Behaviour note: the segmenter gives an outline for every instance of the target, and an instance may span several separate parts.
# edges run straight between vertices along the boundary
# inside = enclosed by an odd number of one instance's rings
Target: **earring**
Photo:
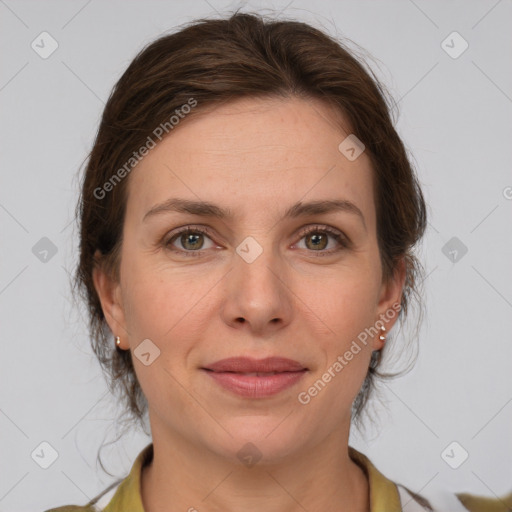
[[[382,333],[379,337],[379,339],[383,342],[387,341],[386,340],[386,338],[385,334],[386,330],[384,326],[381,326],[381,329]]]
[[[116,347],[119,348],[120,348],[121,341],[119,336],[116,336],[115,341]]]

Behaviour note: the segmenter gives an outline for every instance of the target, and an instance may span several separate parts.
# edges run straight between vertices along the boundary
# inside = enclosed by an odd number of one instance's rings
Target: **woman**
[[[127,477],[78,510],[153,512],[208,510],[361,512],[431,510],[428,501],[383,476],[366,456],[348,445],[351,424],[359,422],[377,376],[390,331],[407,313],[422,270],[411,250],[424,234],[426,219],[424,198],[401,141],[392,124],[381,86],[339,42],[302,22],[266,22],[259,16],[236,14],[226,20],[200,20],[147,46],[132,62],[109,97],[86,170],[80,202],[80,258],[77,277],[88,301],[94,350],[131,414],[140,421],[148,414],[153,442],[141,452]],[[453,496],[451,512],[460,505]]]

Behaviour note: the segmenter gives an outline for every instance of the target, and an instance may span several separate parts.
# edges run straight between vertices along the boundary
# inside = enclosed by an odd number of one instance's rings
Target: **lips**
[[[245,357],[222,359],[201,369],[222,388],[239,396],[252,399],[269,397],[277,394],[294,385],[300,381],[309,370],[300,363],[286,358],[274,357],[259,360]]]
[[[271,357],[259,360],[247,357],[238,357],[220,360],[203,368],[216,372],[228,372],[258,375],[259,374],[272,374],[286,372],[293,372],[307,370],[301,363],[290,359],[279,357]]]

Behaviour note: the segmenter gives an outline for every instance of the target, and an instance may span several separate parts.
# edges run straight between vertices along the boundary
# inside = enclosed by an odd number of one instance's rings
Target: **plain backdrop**
[[[355,42],[373,56],[367,61],[398,102],[397,128],[413,157],[429,207],[429,227],[418,253],[427,271],[424,284],[427,313],[420,331],[418,360],[412,372],[382,387],[384,405],[374,404],[375,425],[363,437],[353,430],[350,443],[368,456],[383,474],[427,496],[438,488],[493,496],[512,491],[512,181],[511,164],[512,106],[511,37],[512,1],[343,1],[229,2],[200,0],[145,2],[83,0],[55,2],[0,0],[0,35],[2,47],[0,74],[1,134],[0,243],[0,324],[1,328],[0,389],[0,511],[34,511],[65,504],[84,504],[115,479],[126,475],[139,451],[151,440],[138,430],[107,447],[101,455],[113,477],[103,472],[95,460],[100,445],[116,438],[116,406],[90,348],[85,320],[72,302],[69,281],[77,256],[77,234],[73,221],[79,169],[92,144],[104,104],[114,84],[136,53],[159,35],[201,16],[220,17],[240,7],[242,11],[279,12]],[[47,59],[40,56],[41,36],[48,52],[55,43],[58,47]],[[395,351],[399,353],[408,333],[395,339]],[[37,460],[41,449],[50,460]]]

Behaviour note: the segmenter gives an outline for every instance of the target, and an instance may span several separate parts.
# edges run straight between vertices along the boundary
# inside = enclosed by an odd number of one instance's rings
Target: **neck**
[[[278,462],[263,464],[259,462],[251,467],[240,465],[196,445],[183,438],[170,440],[165,436],[159,436],[153,431],[154,458],[142,471],[141,493],[145,512],[210,511],[228,512],[242,510],[249,512],[303,512],[307,510],[321,510],[327,512],[369,512],[369,491],[367,478],[364,472],[348,455],[348,430],[345,437],[339,433],[316,446],[294,454]]]

